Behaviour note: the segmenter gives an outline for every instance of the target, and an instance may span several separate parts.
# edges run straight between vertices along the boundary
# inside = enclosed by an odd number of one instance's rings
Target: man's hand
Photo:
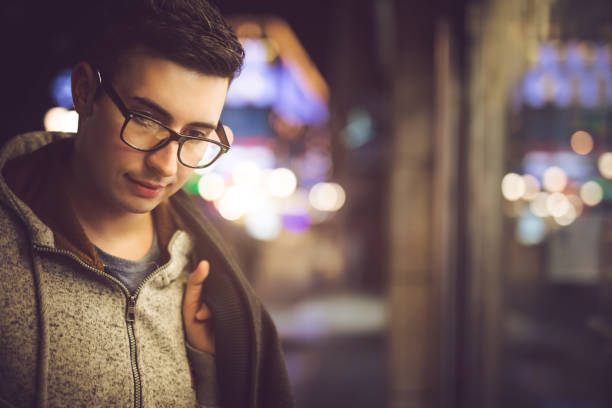
[[[215,353],[215,348],[214,337],[211,318],[211,312],[205,303],[201,301],[200,296],[203,284],[209,273],[209,265],[207,261],[201,261],[193,272],[189,276],[183,299],[183,305],[182,309],[186,338],[189,344],[196,349],[213,354]]]

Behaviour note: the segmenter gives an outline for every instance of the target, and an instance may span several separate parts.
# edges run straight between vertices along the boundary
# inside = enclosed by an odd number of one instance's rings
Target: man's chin
[[[160,199],[140,199],[136,200],[122,201],[118,206],[125,212],[135,214],[144,214],[149,213],[155,209],[159,205],[162,200]]]

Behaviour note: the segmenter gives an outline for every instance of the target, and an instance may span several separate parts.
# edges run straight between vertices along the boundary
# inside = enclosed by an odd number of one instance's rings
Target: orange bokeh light
[[[594,143],[592,136],[587,132],[583,131],[576,131],[571,137],[570,143],[573,150],[578,154],[582,155],[586,155],[590,153],[593,149]]]

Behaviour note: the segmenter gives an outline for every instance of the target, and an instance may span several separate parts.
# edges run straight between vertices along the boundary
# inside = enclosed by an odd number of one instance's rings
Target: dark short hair
[[[217,8],[206,0],[101,0],[102,5],[98,10],[96,31],[93,35],[93,42],[87,46],[84,57],[88,61],[103,68],[111,76],[122,66],[122,58],[129,52],[141,47],[154,54],[201,73],[233,79],[240,71],[244,58],[244,50],[230,26],[224,19]]]

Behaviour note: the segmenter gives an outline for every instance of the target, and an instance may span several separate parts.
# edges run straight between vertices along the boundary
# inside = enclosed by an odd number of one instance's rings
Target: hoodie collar
[[[13,207],[18,211],[30,229],[32,238],[35,244],[71,251],[88,264],[98,269],[103,269],[103,265],[94,246],[85,234],[75,215],[64,183],[69,174],[69,164],[73,149],[73,135],[56,133],[36,132],[20,136],[18,140],[11,140],[0,155],[0,164],[5,183],[0,181],[0,188]],[[167,249],[170,238],[176,229],[168,213],[167,203],[163,202],[152,212],[163,254],[163,263],[169,260]],[[31,146],[31,151],[27,151],[27,146]]]

